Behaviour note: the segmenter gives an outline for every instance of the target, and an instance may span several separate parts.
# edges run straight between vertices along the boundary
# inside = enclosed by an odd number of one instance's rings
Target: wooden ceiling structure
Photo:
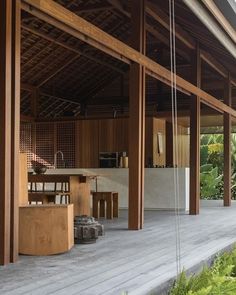
[[[79,39],[76,34],[71,34],[71,29],[59,22],[48,16],[39,17],[39,13],[24,2],[22,3],[21,38],[21,108],[22,119],[27,120],[33,119],[40,120],[67,117],[81,118],[95,116],[108,116],[112,117],[115,109],[117,115],[127,115],[129,108],[129,61],[124,58],[116,58]],[[232,72],[233,90],[233,105],[236,104],[236,83],[235,60],[181,0],[177,0],[176,5],[176,32],[177,75],[188,80],[188,73],[191,68],[191,52],[198,41],[200,45],[202,64],[202,89],[211,94],[222,101],[224,85],[223,81],[227,76],[227,71]],[[130,44],[131,28],[130,1],[103,1],[99,0],[89,1],[74,1],[55,1],[65,8],[86,20],[112,36],[127,44]],[[170,51],[169,30],[168,1],[149,1],[146,8],[147,56],[165,67],[170,69]],[[156,82],[155,75],[149,71],[146,84],[146,97],[147,113],[155,114],[159,112],[171,110],[170,86]],[[190,104],[189,95],[178,92],[178,105],[180,110],[189,108]]]
[[[144,200],[144,149],[145,115],[149,110],[156,115],[161,111],[169,112],[171,108],[171,94],[170,87],[173,75],[170,70],[170,54],[168,1],[158,0],[56,0],[2,0],[0,6],[0,43],[3,44],[0,49],[0,138],[2,145],[0,151],[0,265],[16,261],[18,256],[18,233],[19,143],[19,128],[20,120],[43,120],[66,117],[73,118],[82,118],[99,114],[103,116],[111,114],[118,109],[121,115],[129,113],[129,150],[133,152],[129,156],[129,229],[137,230],[143,228]],[[230,206],[230,170],[231,164],[230,149],[231,117],[236,118],[236,111],[233,107],[236,103],[235,89],[236,85],[236,60],[232,51],[236,46],[230,33],[219,23],[213,22],[213,27],[223,33],[227,44],[222,44],[217,36],[205,27],[185,3],[187,0],[175,0],[176,57],[177,67],[176,84],[178,91],[178,106],[180,111],[190,111],[190,214],[199,214],[199,174],[200,154],[199,149],[201,104],[216,110],[224,115],[224,148],[225,152],[224,165],[224,186],[225,190],[224,205]],[[214,18],[214,14],[206,7],[201,6],[202,12],[207,12],[207,17]]]

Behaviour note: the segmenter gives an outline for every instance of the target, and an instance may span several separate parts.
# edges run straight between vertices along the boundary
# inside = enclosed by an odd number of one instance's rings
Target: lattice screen
[[[20,129],[20,151],[26,153],[27,153],[28,167],[31,168],[35,165],[39,165],[43,164],[49,168],[53,168],[54,162],[54,154],[58,151],[62,151],[64,155],[64,162],[61,161],[61,157],[59,154],[57,157],[57,168],[61,168],[65,167],[70,168],[75,168],[75,122],[66,122],[54,123],[50,122],[48,123],[22,123]]]
[[[58,156],[58,160],[57,162],[58,168],[63,168],[64,164],[66,168],[71,168],[75,167],[75,122],[69,122],[67,123],[58,123],[56,124],[57,130],[57,150],[63,152],[65,162],[60,161]]]
[[[27,153],[27,163],[28,167],[31,167],[32,161],[33,159],[34,161],[34,155],[32,137],[32,133],[33,127],[31,123],[21,123],[20,128],[20,151],[26,153]]]

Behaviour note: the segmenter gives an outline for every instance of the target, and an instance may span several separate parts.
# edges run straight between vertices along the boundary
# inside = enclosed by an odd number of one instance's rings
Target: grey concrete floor
[[[5,267],[0,267],[0,294],[18,295],[23,294],[43,295],[49,294],[66,295],[79,294],[84,295],[115,294],[150,294],[163,294],[157,289],[170,279],[176,276],[176,251],[175,216],[173,212],[165,211],[145,211],[145,228],[141,231],[127,231],[127,211],[123,210],[120,214],[120,218],[112,221],[103,221],[106,231],[106,235],[98,240],[96,244],[86,245],[77,245],[69,252],[65,254],[46,257],[40,257],[20,256],[19,262]],[[210,204],[205,202],[199,216],[190,216],[181,212],[180,222],[181,267],[189,269],[207,260],[213,255],[236,242],[236,203],[229,208],[222,207],[220,202],[211,202]]]

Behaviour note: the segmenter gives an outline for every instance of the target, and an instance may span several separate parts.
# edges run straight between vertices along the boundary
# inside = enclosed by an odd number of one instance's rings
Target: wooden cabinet
[[[68,190],[70,197],[70,203],[74,205],[74,216],[82,215],[86,215],[90,216],[91,211],[90,204],[90,177],[81,175],[51,174],[42,174],[40,175],[29,175],[29,182],[35,184],[40,183],[44,185],[51,185],[54,189],[55,184],[66,183],[68,184]],[[48,190],[48,195],[52,195],[52,189]],[[45,189],[42,193],[47,196],[47,191]],[[38,194],[38,191],[34,193],[36,197]],[[58,193],[54,190],[55,195]],[[33,192],[30,194],[33,196]]]
[[[19,253],[29,255],[49,255],[63,253],[69,250],[73,247],[74,243],[73,218],[74,218],[73,209],[73,204],[68,205],[33,205],[21,206],[19,212]]]

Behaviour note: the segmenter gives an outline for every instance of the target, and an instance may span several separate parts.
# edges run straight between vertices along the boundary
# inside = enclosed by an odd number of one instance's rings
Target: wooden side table
[[[113,219],[113,217],[118,217],[118,208],[119,210],[118,201],[118,192],[93,192],[93,217],[97,218],[101,217],[105,217],[108,219]]]

